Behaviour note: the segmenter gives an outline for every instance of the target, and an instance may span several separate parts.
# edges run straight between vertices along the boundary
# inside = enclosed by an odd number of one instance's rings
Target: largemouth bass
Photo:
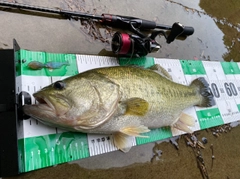
[[[114,143],[118,149],[127,152],[131,147],[130,136],[146,137],[141,133],[146,133],[151,129],[169,126],[191,133],[191,130],[187,127],[195,125],[192,117],[182,113],[184,109],[195,105],[205,107],[209,107],[215,105],[214,99],[207,82],[204,78],[197,78],[188,86],[176,83],[171,80],[168,73],[159,65],[155,65],[150,69],[145,69],[138,67],[132,67],[122,66],[93,69],[54,83],[33,94],[38,103],[33,105],[25,105],[23,109],[26,114],[48,125],[61,128],[70,131],[77,131],[87,133],[112,134],[114,139]]]

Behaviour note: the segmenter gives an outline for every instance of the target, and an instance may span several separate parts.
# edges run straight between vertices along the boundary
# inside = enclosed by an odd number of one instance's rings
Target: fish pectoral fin
[[[130,136],[139,137],[149,137],[147,136],[143,136],[139,134],[144,133],[151,131],[148,129],[149,128],[143,125],[138,125],[140,126],[132,126],[126,127],[121,129],[120,132]]]
[[[166,71],[168,70],[166,70],[161,66],[158,64],[154,64],[156,65],[151,66],[149,69],[153,70],[157,73],[166,78],[172,81],[173,80],[171,75]]]
[[[193,131],[187,127],[189,126],[193,127],[195,125],[195,121],[193,117],[185,113],[182,113],[177,121],[177,122],[172,125],[173,127],[188,133],[192,133]]]
[[[128,115],[132,115],[143,116],[147,113],[149,108],[149,104],[146,100],[139,98],[132,98],[128,99],[125,103],[126,103],[126,110],[125,114]]]

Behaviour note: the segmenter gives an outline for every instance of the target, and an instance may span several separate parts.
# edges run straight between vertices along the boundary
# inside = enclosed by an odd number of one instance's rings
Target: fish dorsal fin
[[[128,115],[132,115],[143,116],[147,113],[149,108],[149,104],[146,100],[139,98],[131,98],[129,99],[125,102],[126,106],[126,110],[125,114]]]
[[[115,146],[119,149],[124,152],[128,152],[131,149],[132,145],[133,138],[131,137],[149,137],[147,136],[143,136],[139,134],[144,133],[151,131],[145,126],[141,125],[138,126],[130,126],[122,128],[120,131],[113,134],[114,142]]]
[[[192,133],[192,130],[187,127],[193,127],[195,125],[195,121],[193,117],[185,113],[182,113],[178,119],[177,122],[176,122],[171,126],[185,132],[190,133]]]
[[[168,70],[166,70],[161,66],[158,64],[154,64],[156,65],[151,66],[149,69],[153,70],[157,73],[166,78],[172,81],[173,80],[171,75],[166,71]]]

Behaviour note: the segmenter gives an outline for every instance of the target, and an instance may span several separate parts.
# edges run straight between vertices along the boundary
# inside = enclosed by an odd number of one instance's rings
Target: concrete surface
[[[107,169],[113,167],[122,167],[134,164],[135,163],[141,163],[150,162],[152,157],[153,157],[153,152],[152,150],[154,146],[154,143],[150,143],[144,145],[132,147],[132,148],[128,153],[124,153],[120,151],[116,151],[100,155],[95,156],[88,158],[72,162],[70,163],[76,163],[80,165],[81,167],[89,169]]]

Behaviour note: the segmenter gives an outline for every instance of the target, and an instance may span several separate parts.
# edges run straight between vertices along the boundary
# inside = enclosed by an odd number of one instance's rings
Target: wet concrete
[[[149,54],[149,56],[168,58],[188,59],[222,61],[239,61],[239,17],[237,16],[240,6],[238,2],[234,1],[221,0],[214,3],[206,0],[196,0],[192,1],[182,0],[151,0],[147,1],[141,0],[134,1],[126,0],[122,1],[108,0],[90,1],[78,0],[80,1],[68,0],[55,1],[45,0],[39,1],[19,0],[18,2],[35,5],[44,6],[51,8],[59,8],[100,14],[105,13],[109,13],[133,16],[150,20],[154,20],[158,23],[170,25],[178,21],[185,25],[194,27],[195,31],[193,35],[189,37],[184,41],[175,41],[170,44],[166,43],[163,37],[157,39],[163,48],[157,53],[153,54]],[[163,158],[154,164],[150,163],[153,153],[152,149],[154,145],[153,143],[132,148],[129,153],[125,154],[118,151],[73,162],[78,164],[66,164],[33,172],[23,175],[17,178],[97,178],[187,178],[202,178],[201,174],[197,166],[195,157],[192,149],[186,146],[184,141],[180,141],[181,150],[177,151],[170,143],[162,143],[160,147],[163,151]],[[16,38],[21,47],[25,49],[61,53],[98,54],[104,49],[109,50],[109,44],[98,39],[91,35],[88,30],[84,28],[79,21],[47,18],[0,11],[0,22],[1,26],[0,43],[0,48],[12,48],[12,39]],[[239,162],[233,159],[239,155],[238,133],[240,128],[236,127],[230,134],[225,135],[221,138],[217,139],[204,131],[199,134],[208,137],[210,143],[217,145],[217,152],[218,156],[216,165],[210,173],[211,178],[237,178],[239,175]],[[211,160],[211,154],[208,144],[208,148],[204,152],[209,167]],[[111,40],[102,27],[100,30],[104,38]],[[110,51],[107,55],[113,55]],[[113,167],[124,167],[122,168],[111,168]],[[93,169],[104,169],[102,170],[91,170]]]

